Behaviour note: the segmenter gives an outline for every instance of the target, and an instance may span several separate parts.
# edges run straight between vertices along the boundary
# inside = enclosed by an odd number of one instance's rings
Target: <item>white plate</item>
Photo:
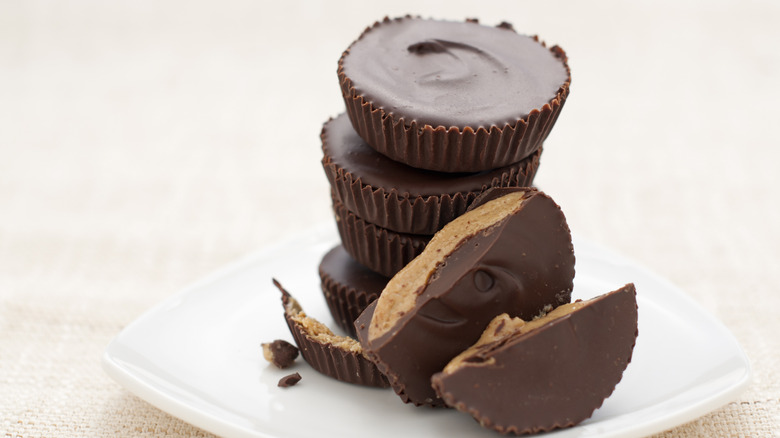
[[[186,289],[156,307],[125,328],[108,346],[103,357],[104,370],[124,387],[155,406],[194,425],[219,435],[280,438],[320,436],[367,437],[422,436],[426,437],[499,436],[480,427],[471,417],[453,410],[418,408],[402,403],[392,391],[352,386],[321,376],[301,359],[289,370],[277,370],[263,359],[260,344],[279,338],[292,340],[283,319],[279,292],[272,286],[271,277],[275,277],[299,300],[307,313],[331,326],[335,326],[320,291],[317,269],[321,256],[338,241],[333,225],[309,231],[287,242],[259,252],[225,268]],[[577,260],[574,298],[589,298],[615,289],[630,281],[635,283],[638,291],[639,335],[632,360],[614,393],[594,415],[579,426],[547,434],[554,437],[641,436],[658,432],[694,419],[734,399],[750,382],[750,368],[746,356],[728,330],[681,291],[660,277],[613,253],[582,240],[574,241]],[[281,376],[297,371],[304,377],[298,385],[285,389],[276,387]]]

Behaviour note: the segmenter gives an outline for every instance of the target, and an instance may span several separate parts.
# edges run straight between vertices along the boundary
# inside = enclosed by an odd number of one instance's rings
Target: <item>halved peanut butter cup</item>
[[[387,377],[395,391],[406,401],[419,405],[440,406],[444,404],[431,385],[430,376],[442,370],[451,359],[476,342],[490,321],[496,316],[503,313],[528,319],[570,301],[574,275],[574,255],[570,232],[560,207],[548,196],[536,190],[526,189],[513,192],[487,202],[449,223],[431,239],[424,251],[391,279],[376,301],[370,305],[356,321],[358,339],[369,357]]]

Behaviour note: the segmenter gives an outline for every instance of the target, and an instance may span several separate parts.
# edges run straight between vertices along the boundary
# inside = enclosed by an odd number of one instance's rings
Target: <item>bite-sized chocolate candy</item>
[[[350,211],[337,199],[333,197],[333,209],[340,238],[345,250],[358,262],[382,276],[391,277],[422,252],[432,235],[418,235],[395,232],[365,221]]]
[[[356,336],[354,322],[367,306],[377,298],[390,279],[376,273],[357,262],[348,254],[342,245],[338,245],[325,254],[319,266],[319,272],[322,290],[330,311],[337,324],[352,337]]]
[[[574,255],[570,232],[561,209],[550,197],[539,191],[528,189],[514,192],[484,204],[454,220],[435,235],[423,252],[390,280],[378,299],[363,312],[356,322],[358,338],[368,355],[388,378],[391,385],[403,400],[418,405],[438,406],[443,404],[431,386],[430,377],[440,371],[455,356],[476,342],[487,325],[496,316],[503,313],[530,319],[550,309],[569,302],[574,278]]]
[[[549,49],[535,37],[520,35],[509,26],[483,26],[473,20],[462,22],[430,20],[407,16],[403,18],[386,19],[371,26],[344,52],[339,62],[338,74],[348,114],[356,131],[373,148],[394,160],[419,168],[447,172],[474,172],[505,166],[519,161],[535,152],[550,132],[569,93],[570,73],[564,51],[556,46]]]
[[[575,425],[588,418],[614,390],[630,361],[638,332],[637,323],[638,311],[634,284],[629,284],[619,289],[587,301],[579,301],[559,307],[544,317],[528,322],[504,314],[494,319],[476,344],[453,359],[443,370],[432,377],[432,384],[447,405],[472,415],[481,425],[503,433],[524,434],[543,432]]]
[[[285,320],[298,346],[303,357],[314,369],[323,374],[343,382],[367,386],[382,387],[388,387],[387,379],[377,369],[374,363],[366,357],[360,344],[352,338],[335,335],[330,329],[320,322],[306,315],[299,304],[281,285],[277,280],[273,279],[274,285],[281,291]]]
[[[464,213],[475,197],[491,187],[523,187],[531,185],[540,162],[541,148],[521,161],[499,168],[473,173],[447,173],[418,169],[390,159],[374,150],[356,133],[345,114],[324,124],[321,135],[323,155],[322,164],[331,187],[345,207],[367,222],[400,233],[431,235],[453,219]]]

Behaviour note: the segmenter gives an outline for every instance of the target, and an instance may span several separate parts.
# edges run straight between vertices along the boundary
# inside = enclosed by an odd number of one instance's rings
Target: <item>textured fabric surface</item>
[[[98,1],[46,2],[14,0],[0,2],[0,437],[153,436],[211,436],[135,398],[103,373],[100,362],[103,349],[124,326],[186,285],[245,254],[331,218],[327,182],[320,166],[320,124],[343,110],[335,71],[340,52],[373,20],[409,12],[441,18],[479,17],[483,23],[513,22],[516,28],[566,48],[573,75],[572,94],[546,145],[537,183],[560,203],[574,233],[622,252],[678,285],[731,329],[753,363],[752,386],[731,404],[661,435],[665,437],[780,436],[780,328],[777,268],[780,263],[780,208],[777,170],[780,154],[776,101],[780,100],[780,4],[771,1],[651,2],[600,1],[398,2],[366,6],[365,2],[209,2]]]

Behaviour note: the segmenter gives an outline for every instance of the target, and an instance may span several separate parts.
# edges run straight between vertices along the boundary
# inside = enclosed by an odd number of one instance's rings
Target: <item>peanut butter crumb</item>
[[[302,309],[298,302],[291,296],[285,310],[292,321],[301,328],[301,331],[314,341],[326,344],[330,344],[334,347],[360,354],[365,354],[359,342],[349,337],[336,335],[326,325],[315,319],[307,315]]]

